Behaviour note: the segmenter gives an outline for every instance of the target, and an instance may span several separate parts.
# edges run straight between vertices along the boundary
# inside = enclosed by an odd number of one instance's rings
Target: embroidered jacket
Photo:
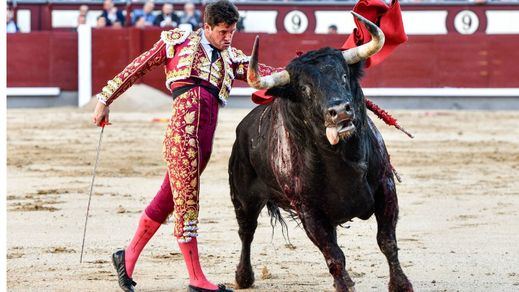
[[[111,80],[107,84],[97,96],[98,100],[105,104],[109,105],[140,78],[156,66],[165,65],[166,86],[170,91],[172,85],[175,81],[187,79],[193,77],[208,81],[219,90],[218,98],[225,105],[231,89],[234,79],[246,81],[249,58],[240,50],[230,47],[226,50],[221,51],[217,60],[211,64],[210,59],[206,54],[200,42],[203,31],[187,32],[177,28],[172,30],[162,32],[160,40],[149,50],[143,53],[135,59]],[[276,71],[282,70],[282,68],[273,68],[259,63],[259,70],[261,75],[269,75]]]

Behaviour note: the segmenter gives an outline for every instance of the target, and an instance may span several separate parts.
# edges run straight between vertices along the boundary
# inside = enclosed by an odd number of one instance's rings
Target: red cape
[[[259,90],[252,93],[252,97],[251,98],[254,103],[260,105],[267,104],[271,102],[272,102],[275,97],[273,96],[267,95],[266,92],[268,90]]]
[[[385,58],[389,56],[398,45],[407,41],[407,36],[404,30],[399,2],[397,0],[393,0],[389,6],[380,0],[361,0],[354,6],[353,11],[361,15],[377,25],[384,32],[385,38],[385,42],[383,48],[376,54],[365,61],[365,68],[376,65],[382,62]],[[343,50],[355,47],[371,41],[371,37],[368,31],[360,21],[354,18],[357,28],[355,28],[341,48]]]
[[[405,32],[402,20],[400,6],[398,0],[392,0],[390,7],[381,0],[359,0],[357,4],[354,6],[353,11],[361,15],[377,25],[384,32],[385,38],[385,42],[383,48],[376,54],[365,61],[365,68],[379,64],[391,54],[398,45],[407,41],[407,36]],[[370,41],[371,37],[364,25],[354,18],[357,28],[355,28],[341,48],[341,50],[345,50],[351,48],[361,45]],[[275,98],[265,94],[266,90],[260,90],[253,93],[252,97],[252,101],[257,104],[268,104]]]

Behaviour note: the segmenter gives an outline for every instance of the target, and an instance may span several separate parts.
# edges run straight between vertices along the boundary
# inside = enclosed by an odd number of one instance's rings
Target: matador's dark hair
[[[204,13],[204,22],[209,24],[212,28],[220,23],[224,23],[228,25],[231,25],[238,22],[239,18],[239,14],[238,10],[234,4],[227,0],[218,0],[220,1],[213,2],[206,5]]]

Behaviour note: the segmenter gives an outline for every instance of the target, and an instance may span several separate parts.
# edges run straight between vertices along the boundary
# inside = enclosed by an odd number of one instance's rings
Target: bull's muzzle
[[[335,145],[339,142],[341,138],[344,139],[348,138],[355,130],[355,125],[352,123],[355,117],[355,113],[350,103],[349,102],[333,106],[328,108],[325,117],[326,136],[328,140],[331,145]]]

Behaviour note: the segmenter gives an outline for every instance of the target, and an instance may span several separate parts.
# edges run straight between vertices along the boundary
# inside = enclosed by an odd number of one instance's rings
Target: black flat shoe
[[[226,286],[222,284],[218,284],[218,288],[217,290],[213,290],[202,288],[197,287],[190,285],[188,287],[188,292],[233,292],[234,290],[226,288]]]
[[[112,262],[118,276],[118,282],[123,291],[128,292],[134,292],[134,289],[137,284],[133,279],[128,276],[126,271],[125,262],[125,250],[118,250],[112,254]]]

